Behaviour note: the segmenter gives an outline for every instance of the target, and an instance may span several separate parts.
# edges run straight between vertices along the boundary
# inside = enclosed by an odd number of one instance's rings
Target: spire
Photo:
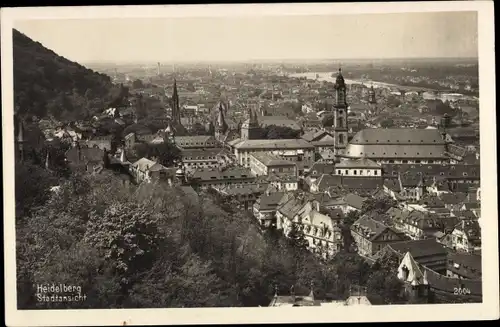
[[[400,189],[400,192],[403,192],[404,190],[402,180],[401,174],[402,173],[398,172],[398,181]]]
[[[172,97],[172,120],[177,124],[181,123],[180,122],[180,116],[179,99],[176,81],[175,77],[174,80]]]
[[[276,283],[274,286],[275,293],[274,296],[277,297],[278,295],[278,287]]]
[[[423,283],[424,285],[428,285],[429,284],[428,281],[427,273],[427,269],[423,268],[426,270],[424,270],[423,279]]]
[[[217,121],[217,129],[220,133],[224,134],[227,130],[227,125],[224,118],[224,108],[222,102],[220,102],[219,107],[219,109]]]

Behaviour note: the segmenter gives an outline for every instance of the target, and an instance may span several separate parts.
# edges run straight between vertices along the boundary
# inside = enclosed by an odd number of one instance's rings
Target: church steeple
[[[259,126],[257,118],[257,114],[253,111],[251,107],[248,107],[248,119],[242,124],[241,129],[241,138],[244,140],[249,140],[258,138],[258,134]]]
[[[174,81],[173,90],[171,101],[172,111],[172,119],[175,125],[176,124],[180,124],[180,109],[178,92],[177,87],[176,79],[174,77]]]
[[[368,93],[369,95],[369,103],[373,104],[376,103],[375,95],[375,91],[373,85],[373,83],[370,88]]]
[[[225,121],[224,116],[224,108],[222,102],[220,102],[218,110],[218,114],[216,124],[216,138],[219,138],[227,132],[228,127]]]
[[[339,66],[339,69],[334,88],[335,88],[335,102],[333,108],[333,113],[334,117],[333,126],[335,142],[335,155],[338,156],[342,154],[347,144],[348,136],[348,131],[347,110],[348,112],[347,96],[346,94],[347,90],[345,80],[342,73],[342,70]]]

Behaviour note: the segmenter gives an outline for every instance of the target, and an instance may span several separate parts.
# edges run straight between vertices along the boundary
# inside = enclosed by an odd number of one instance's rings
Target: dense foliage
[[[300,137],[300,130],[296,130],[289,127],[284,126],[268,125],[268,126],[261,128],[260,131],[259,139],[296,139]]]
[[[20,115],[24,116],[28,115],[41,117],[50,115],[62,121],[73,121],[91,116],[109,106],[122,104],[128,91],[121,87],[113,86],[110,77],[91,70],[58,55],[41,44],[32,40],[17,30],[13,30],[14,98],[16,109]]]
[[[181,152],[178,147],[168,142],[156,144],[144,143],[137,143],[134,148],[135,156],[138,158],[142,158],[144,157],[149,158],[156,158],[160,164],[169,167],[181,159]]]

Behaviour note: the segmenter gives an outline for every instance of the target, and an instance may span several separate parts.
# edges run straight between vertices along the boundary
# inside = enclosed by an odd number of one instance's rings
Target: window
[[[374,170],[374,175],[377,176],[378,175],[378,171],[376,170]]]
[[[344,135],[343,134],[339,134],[339,144],[343,144],[344,142]]]
[[[357,170],[353,170],[354,175],[357,175]]]
[[[345,174],[348,175],[348,170],[345,170]]]
[[[337,170],[337,174],[340,175],[341,174],[341,170]]]

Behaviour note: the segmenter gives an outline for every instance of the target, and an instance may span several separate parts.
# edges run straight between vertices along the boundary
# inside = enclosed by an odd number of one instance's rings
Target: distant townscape
[[[16,183],[17,300],[19,309],[287,306],[332,306],[482,302],[481,257],[481,195],[480,180],[478,60],[426,60],[308,63],[154,64],[94,64],[91,69],[65,59],[14,30],[14,60]],[[44,300],[39,285],[79,285],[86,300],[62,301]]]

